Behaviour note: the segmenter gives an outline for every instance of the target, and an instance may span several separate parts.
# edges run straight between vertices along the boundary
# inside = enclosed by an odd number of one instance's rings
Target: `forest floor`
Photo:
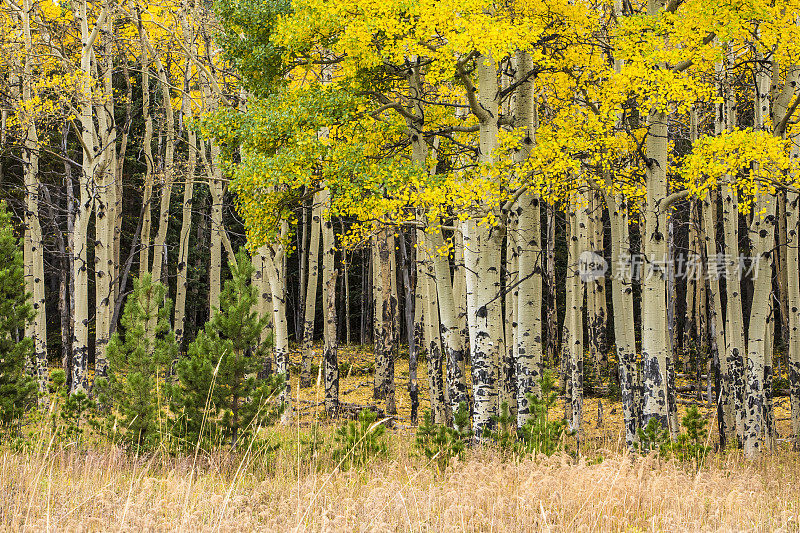
[[[329,452],[334,428],[325,421],[321,404],[323,393],[316,386],[299,390],[292,380],[299,415],[290,424],[268,429],[272,446],[264,449],[173,457],[165,454],[136,457],[108,444],[77,445],[44,439],[23,451],[0,446],[0,530],[123,531],[620,531],[800,531],[800,457],[781,440],[776,450],[755,461],[745,461],[737,450],[711,454],[702,466],[628,453],[620,444],[622,436],[621,404],[603,398],[603,424],[597,425],[597,397],[585,400],[587,440],[580,458],[562,452],[551,457],[527,458],[505,457],[491,446],[472,449],[442,470],[416,452],[409,416],[407,360],[399,359],[396,367],[398,416],[396,427],[388,432],[389,456],[376,458],[364,467],[342,470]],[[373,405],[369,354],[355,347],[342,349],[339,357],[354,369],[340,383],[343,402]],[[425,366],[419,366],[420,399],[427,398]],[[776,418],[785,417],[780,401],[776,401]],[[314,420],[325,422],[319,432],[313,432]],[[780,420],[779,430],[785,435],[789,428]],[[712,412],[700,408],[707,418]],[[420,412],[428,406],[423,399]]]
[[[344,363],[349,369],[348,373],[340,372],[340,402],[383,408],[383,402],[373,400],[374,369],[374,356],[371,346],[350,345],[340,347],[338,353],[340,364]],[[605,397],[588,395],[584,401],[584,437],[592,446],[620,449],[624,446],[624,429],[621,402]],[[291,355],[292,375],[292,396],[298,401],[296,407],[301,426],[309,426],[319,421],[325,421],[324,406],[324,386],[316,382],[318,377],[316,365],[314,374],[315,382],[312,387],[299,388],[300,353],[294,350]],[[397,412],[395,419],[399,429],[411,429],[411,405],[408,391],[409,373],[408,356],[395,358],[395,397]],[[679,420],[684,416],[688,408],[695,405],[703,417],[708,420],[709,444],[714,446],[718,441],[716,426],[716,408],[709,406],[705,399],[699,401],[695,394],[679,394],[678,413]],[[774,397],[773,406],[779,443],[786,442],[786,438],[791,432],[789,396]],[[425,410],[430,408],[426,362],[423,357],[418,363],[417,376],[419,391],[419,419]],[[552,417],[561,416],[564,412],[563,400],[552,410]],[[321,355],[321,347],[315,346],[314,362],[319,362]],[[684,378],[678,378],[675,383],[679,387],[688,385],[689,381]]]

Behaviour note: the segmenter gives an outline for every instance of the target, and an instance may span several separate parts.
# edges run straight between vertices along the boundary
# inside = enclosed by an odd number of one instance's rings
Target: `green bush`
[[[51,372],[50,398],[51,396],[50,419],[51,429],[56,439],[62,442],[72,442],[79,443],[83,442],[86,432],[86,427],[97,427],[97,405],[95,401],[87,396],[81,389],[69,395],[66,385],[66,372],[60,368]]]
[[[656,418],[651,418],[648,423],[644,428],[637,428],[637,441],[634,445],[637,451],[643,454],[647,454],[656,451],[662,456],[668,455],[671,441],[669,432],[665,427],[664,429]]]

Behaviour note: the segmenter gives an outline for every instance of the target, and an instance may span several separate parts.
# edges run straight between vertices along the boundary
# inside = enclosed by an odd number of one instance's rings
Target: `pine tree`
[[[253,268],[247,254],[239,252],[236,263],[231,265],[232,278],[226,281],[220,299],[220,308],[189,348],[189,357],[180,361],[176,369],[180,385],[174,389],[174,409],[183,415],[178,429],[182,434],[182,440],[190,447],[197,445],[205,447],[221,442],[230,442],[233,447],[258,426],[274,423],[280,413],[280,408],[271,403],[283,386],[282,379],[274,374],[263,380],[257,376],[270,343],[261,342],[261,331],[266,325],[266,319],[258,317],[256,306],[257,291],[250,283]]]
[[[0,203],[0,425],[10,425],[22,415],[26,407],[32,403],[37,386],[35,379],[25,373],[26,361],[30,362],[33,351],[33,343],[31,338],[21,338],[25,327],[35,316],[29,301],[30,295],[25,293],[22,253],[14,236],[10,222],[10,217],[4,203]]]
[[[116,331],[108,346],[108,379],[98,378],[99,397],[101,404],[111,407],[117,434],[123,442],[145,449],[152,448],[166,432],[165,403],[165,378],[170,364],[177,355],[178,348],[169,321],[171,304],[165,297],[166,289],[161,283],[153,283],[149,274],[145,273],[140,279],[135,280],[133,293],[128,297],[121,320],[124,336]]]

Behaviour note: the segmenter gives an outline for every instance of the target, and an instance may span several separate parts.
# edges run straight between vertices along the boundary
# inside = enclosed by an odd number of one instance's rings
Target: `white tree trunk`
[[[800,193],[790,192],[787,195],[787,270],[789,274],[787,280],[787,291],[789,312],[788,319],[789,325],[788,366],[788,378],[790,390],[791,420],[793,446],[796,451],[800,446],[800,276],[796,273],[800,272],[800,261],[798,257],[798,243],[800,239]],[[800,149],[796,144],[792,151],[795,158],[800,158]]]
[[[328,216],[321,220],[323,247],[322,267],[323,289],[323,307],[325,311],[324,330],[324,343],[322,367],[324,376],[325,398],[326,411],[331,418],[338,415],[339,397],[338,342],[337,335],[336,297],[336,284],[337,272],[335,268],[335,238],[332,219]],[[326,206],[330,205],[330,191],[326,188],[320,195],[320,202]]]
[[[315,193],[309,231],[310,235],[309,246],[307,254],[308,260],[305,293],[305,306],[303,320],[302,345],[302,355],[300,387],[309,387],[312,381],[311,368],[313,361],[313,341],[315,325],[316,306],[319,272],[319,255],[321,223],[321,212],[322,206],[320,202],[322,193]],[[323,279],[323,291],[328,284],[327,275]],[[325,318],[328,312],[326,308]]]
[[[758,456],[764,443],[766,398],[765,391],[766,350],[769,344],[767,337],[770,333],[767,327],[772,311],[772,277],[774,238],[774,218],[776,210],[775,196],[765,189],[756,192],[756,198],[753,210],[753,219],[750,227],[751,259],[756,262],[753,272],[753,290],[752,303],[748,328],[746,381],[747,385],[747,406],[744,423],[744,437],[743,444],[745,456],[750,458]],[[769,120],[770,67],[760,64],[756,69],[756,88],[754,130],[764,130]]]
[[[446,248],[441,229],[437,229],[425,234],[427,242],[428,254],[433,264],[438,303],[441,337],[447,360],[447,388],[451,411],[455,413],[460,402],[469,402],[469,395],[467,390],[465,356],[460,324],[457,316],[454,293],[450,273],[450,267],[448,256],[440,252]]]
[[[26,291],[31,294],[34,313],[33,321],[26,327],[26,335],[33,339],[35,366],[40,402],[48,392],[47,338],[44,277],[44,256],[39,208],[39,160],[38,133],[34,117],[22,116],[22,121],[26,128],[22,158],[24,173],[25,197],[25,207],[23,221],[25,226],[23,251],[24,265],[24,275]],[[32,101],[34,96],[32,59],[34,55],[30,16],[33,9],[32,0],[24,0],[20,15],[24,37],[25,55],[21,82],[23,103]]]
[[[185,176],[181,225],[179,241],[178,260],[176,271],[176,291],[175,308],[173,325],[178,346],[181,347],[185,332],[185,319],[186,299],[188,287],[188,274],[189,242],[192,219],[194,181],[197,164],[197,136],[194,128],[187,128],[188,149],[187,154],[187,167]],[[184,120],[189,122],[193,115],[191,100],[188,94],[190,86],[191,72],[191,61],[187,60],[184,76],[184,93],[182,99],[182,109]],[[187,40],[187,47],[191,37],[189,20],[183,19],[183,30]],[[260,280],[261,268],[260,258],[257,265],[254,257],[253,266]]]

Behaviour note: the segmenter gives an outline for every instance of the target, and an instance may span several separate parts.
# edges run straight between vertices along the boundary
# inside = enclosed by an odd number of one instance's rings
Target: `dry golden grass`
[[[800,517],[800,461],[792,452],[780,452],[749,464],[735,455],[715,456],[698,473],[690,466],[596,449],[589,457],[602,453],[604,460],[596,464],[564,455],[540,460],[502,460],[494,450],[476,450],[441,474],[413,453],[408,434],[392,435],[390,459],[375,461],[364,469],[342,472],[323,457],[300,463],[293,444],[300,428],[276,429],[285,445],[272,457],[221,454],[197,458],[134,458],[116,449],[83,452],[72,447],[34,451],[24,454],[0,449],[0,530],[142,531],[195,530],[246,531],[617,531],[797,531]]]
[[[523,460],[503,458],[494,448],[470,449],[464,459],[441,472],[413,452],[413,430],[408,428],[407,359],[397,361],[398,428],[389,432],[390,458],[375,460],[364,468],[341,472],[323,446],[317,454],[308,453],[309,427],[314,420],[323,420],[320,388],[293,389],[299,415],[291,425],[268,430],[271,441],[281,443],[276,452],[244,451],[174,458],[167,456],[134,457],[116,448],[97,445],[87,448],[41,441],[24,453],[0,447],[0,530],[119,531],[609,531],[800,531],[800,457],[783,446],[755,462],[744,461],[737,452],[712,455],[699,471],[689,465],[621,452],[621,405],[603,400],[604,423],[597,424],[598,399],[586,399],[584,458],[577,460],[567,455]],[[342,401],[371,404],[372,375],[341,376]],[[341,359],[366,368],[370,358],[362,350],[346,349]],[[427,408],[425,366],[420,364],[421,410]],[[320,437],[329,441],[334,428],[324,425]]]

